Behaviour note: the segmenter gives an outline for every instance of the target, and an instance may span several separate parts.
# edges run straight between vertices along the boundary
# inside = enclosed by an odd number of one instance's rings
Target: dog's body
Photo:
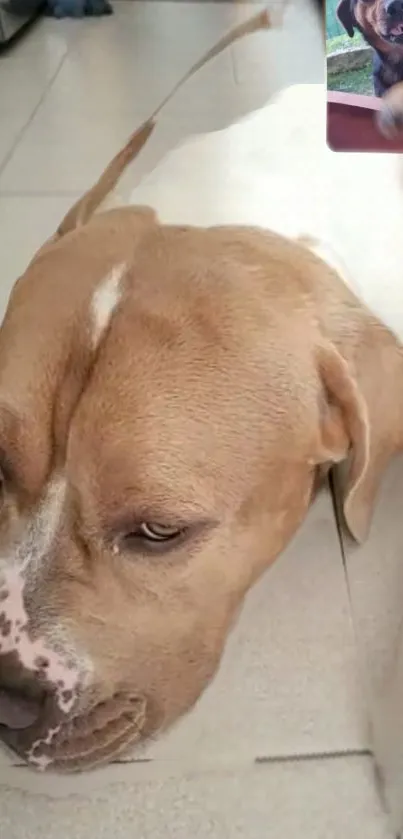
[[[0,620],[0,713],[4,739],[33,765],[78,769],[111,759],[132,744],[159,731],[191,707],[216,670],[229,631],[245,592],[288,542],[309,507],[317,470],[352,456],[343,493],[346,521],[356,539],[366,538],[378,482],[390,457],[403,447],[403,398],[396,382],[403,378],[401,267],[403,203],[397,157],[333,155],[325,144],[325,99],[323,86],[300,86],[292,89],[238,126],[194,141],[175,153],[135,190],[129,166],[112,199],[131,206],[99,214],[80,227],[70,216],[70,232],[42,248],[14,289],[0,336],[0,409],[2,485]],[[375,191],[383,208],[378,237],[368,234],[368,196]],[[342,282],[334,266],[395,334],[389,331]],[[300,239],[324,257],[328,265],[292,239]],[[289,238],[266,232],[270,227]]]
[[[341,0],[337,10],[337,15],[349,35],[353,37],[355,29],[359,31],[374,51],[373,60],[373,79],[375,95],[381,97],[394,85],[403,81],[403,5],[399,6],[399,0]],[[393,13],[394,6],[399,7],[398,11]]]
[[[401,55],[396,56],[396,60],[392,60],[389,55],[384,55],[381,51],[374,48],[373,61],[373,76],[374,92],[376,96],[381,97],[393,86],[403,81],[403,50]]]

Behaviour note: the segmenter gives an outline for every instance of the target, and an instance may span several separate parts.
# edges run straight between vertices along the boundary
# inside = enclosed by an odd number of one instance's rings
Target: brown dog
[[[366,41],[373,49],[373,78],[375,95],[381,97],[387,96],[380,118],[380,127],[385,136],[392,136],[403,127],[403,54],[403,0],[340,0],[336,14],[351,38],[356,30],[360,31]]]
[[[345,494],[345,514],[351,530],[359,539],[365,535],[380,473],[391,454],[402,445],[402,412],[388,383],[403,373],[403,358],[392,335],[373,318],[328,267],[302,247],[276,235],[248,229],[199,229],[161,226],[151,211],[132,208],[103,214],[44,249],[14,288],[0,338],[0,417],[2,448],[1,708],[4,740],[34,765],[76,770],[114,757],[131,744],[164,728],[193,704],[215,672],[229,629],[247,590],[284,547],[307,512],[317,469],[352,456]]]

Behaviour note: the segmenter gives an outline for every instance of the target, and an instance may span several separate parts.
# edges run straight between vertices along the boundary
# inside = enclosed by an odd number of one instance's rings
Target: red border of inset
[[[335,151],[354,152],[403,152],[403,138],[396,140],[388,140],[380,132],[376,124],[376,114],[381,109],[382,100],[376,97],[332,91],[327,91],[327,141],[330,148]]]

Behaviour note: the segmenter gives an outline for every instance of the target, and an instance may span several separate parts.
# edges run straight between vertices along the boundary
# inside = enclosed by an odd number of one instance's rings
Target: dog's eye
[[[176,527],[168,526],[157,523],[150,523],[144,522],[139,526],[138,533],[138,537],[154,542],[163,542],[170,541],[180,536],[183,530]]]
[[[165,525],[159,523],[143,522],[129,531],[125,532],[120,542],[120,547],[129,551],[163,551],[168,549],[176,543],[186,532],[186,528],[182,527]],[[115,548],[118,552],[119,547]]]

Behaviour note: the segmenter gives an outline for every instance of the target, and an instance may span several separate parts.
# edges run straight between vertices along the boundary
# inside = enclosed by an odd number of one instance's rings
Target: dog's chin
[[[144,733],[147,726],[147,702],[145,698],[134,695],[116,693],[111,699],[97,703],[88,711],[75,715],[56,725],[48,722],[30,729],[14,730],[0,726],[0,736],[6,746],[31,767],[41,770],[71,773],[89,770],[111,762],[128,753],[130,749],[144,739]]]

